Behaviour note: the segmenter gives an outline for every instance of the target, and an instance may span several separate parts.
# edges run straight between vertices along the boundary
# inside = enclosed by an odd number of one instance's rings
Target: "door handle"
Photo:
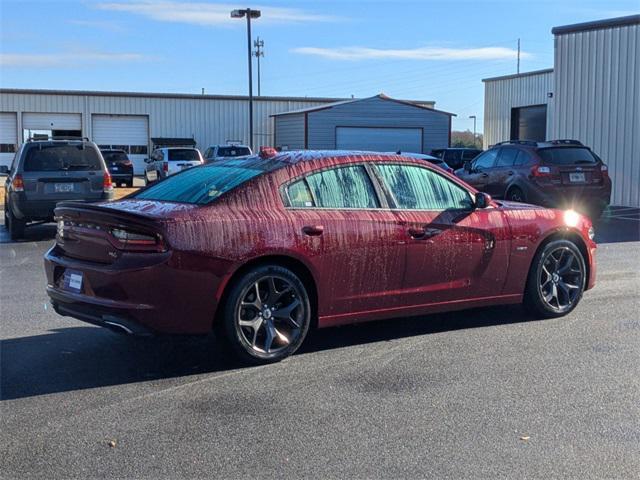
[[[508,174],[510,176],[514,175],[514,172],[513,171],[509,171]]]
[[[324,230],[323,226],[319,225],[314,225],[316,226],[305,226],[302,228],[302,232],[306,235],[311,236],[318,236],[322,235]]]
[[[408,229],[409,235],[413,238],[417,240],[421,240],[428,239],[442,232],[443,231],[437,228],[417,227],[412,227]]]
[[[485,178],[483,177],[488,177],[488,174],[487,173],[483,173],[482,172],[481,177]]]

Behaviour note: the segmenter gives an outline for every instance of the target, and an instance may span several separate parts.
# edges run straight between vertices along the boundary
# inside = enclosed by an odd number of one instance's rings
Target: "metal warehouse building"
[[[39,134],[59,136],[86,136],[99,145],[125,149],[133,161],[136,174],[141,174],[150,149],[167,139],[191,139],[201,151],[213,144],[249,143],[248,120],[248,97],[241,96],[66,91],[0,89],[0,165],[9,165],[17,146],[28,138]],[[273,114],[326,106],[345,99],[294,97],[254,97],[254,131],[253,146],[275,145]],[[433,101],[406,102],[402,107],[413,112],[435,107]],[[445,121],[445,129],[440,135],[447,141],[447,125]],[[395,120],[386,118],[383,124],[387,125]],[[291,142],[290,148],[305,146]],[[396,118],[399,125],[402,119]]]
[[[435,148],[447,147],[450,143],[451,121],[452,114],[411,102],[392,99],[382,94],[369,98],[351,100],[294,111],[274,114],[275,122],[275,145],[283,149],[337,149],[341,150],[402,151],[425,153]]]
[[[514,75],[485,79],[484,147],[509,139],[543,140],[548,139],[576,139],[591,147],[608,165],[613,184],[612,204],[640,207],[640,15],[617,18],[553,28],[555,45],[554,68]]]

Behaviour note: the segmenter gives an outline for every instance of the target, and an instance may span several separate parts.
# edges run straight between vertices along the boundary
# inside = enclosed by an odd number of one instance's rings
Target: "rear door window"
[[[102,164],[97,150],[93,147],[80,144],[51,144],[47,145],[34,145],[27,151],[23,167],[24,172],[37,171],[94,171],[102,169]]]
[[[168,161],[199,161],[200,159],[198,151],[191,149],[169,149],[168,152]]]
[[[501,151],[496,163],[496,167],[509,167],[514,165],[516,158],[518,154],[518,150],[513,148],[503,148]]]
[[[556,148],[546,148],[538,150],[538,153],[545,163],[556,165],[591,164],[597,163],[597,159],[593,153],[588,148],[570,147],[558,147]]]
[[[123,152],[102,152],[105,162],[110,163],[124,163],[128,161],[128,159],[127,155]]]
[[[380,205],[375,190],[366,170],[362,165],[335,168],[315,173],[308,176],[306,180],[312,199],[313,205],[322,208],[378,208]],[[309,200],[301,185],[293,184],[289,190],[289,197],[292,202],[302,202],[306,207]]]
[[[446,178],[428,169],[410,165],[386,164],[385,165],[375,165],[393,196],[398,208],[410,210],[432,210],[469,209],[472,205],[471,195],[465,189]]]

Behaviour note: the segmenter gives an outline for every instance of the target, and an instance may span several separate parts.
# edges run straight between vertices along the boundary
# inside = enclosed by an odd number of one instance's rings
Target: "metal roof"
[[[270,115],[272,117],[302,113],[306,113],[328,109],[338,106],[368,100],[375,98],[379,98],[383,100],[399,103],[406,105],[452,116],[457,116],[456,114],[440,110],[418,103],[418,101],[413,101],[394,99],[382,93],[370,97],[345,100],[327,104],[290,111],[277,113]],[[421,103],[425,103],[436,104],[433,101],[421,101]]]
[[[631,25],[640,25],[640,14],[637,15],[632,15],[588,22],[555,27],[552,30],[552,34],[557,35],[594,30],[619,27]]]
[[[75,95],[131,97],[164,98],[193,99],[244,100],[248,100],[248,96],[238,95],[221,95],[199,94],[167,93],[141,92],[92,91],[78,90],[21,89],[15,88],[0,88],[0,93],[5,94],[26,94],[55,95]],[[344,98],[314,97],[289,97],[267,96],[253,96],[254,101],[306,101],[333,102],[345,100]]]
[[[516,74],[512,74],[501,76],[499,76],[482,79],[482,82],[494,81],[499,80],[504,80],[532,76],[545,74],[553,72],[553,68],[547,68],[549,69],[544,69]]]

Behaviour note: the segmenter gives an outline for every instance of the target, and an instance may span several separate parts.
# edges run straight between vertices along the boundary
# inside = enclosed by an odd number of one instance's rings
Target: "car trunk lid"
[[[130,251],[150,253],[164,252],[168,247],[163,236],[164,229],[163,222],[175,219],[197,206],[174,203],[131,199],[117,202],[94,204],[79,204],[72,202],[61,202],[55,210],[58,226],[56,242],[67,256],[82,260],[106,264],[114,263],[125,252]]]

